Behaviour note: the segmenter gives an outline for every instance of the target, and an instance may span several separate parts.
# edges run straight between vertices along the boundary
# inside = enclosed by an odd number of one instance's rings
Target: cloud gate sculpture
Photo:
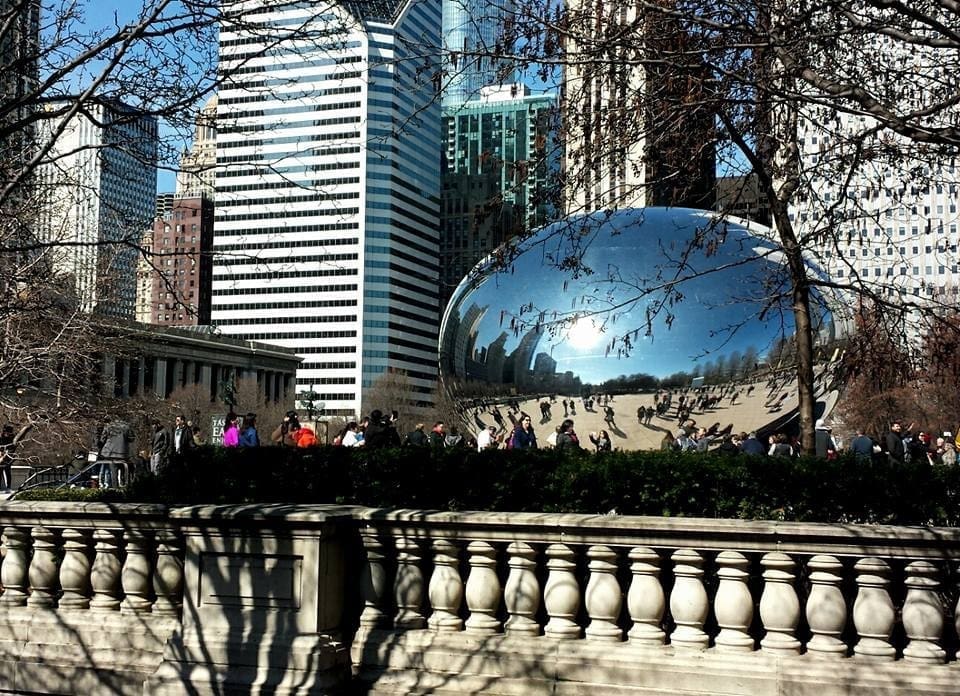
[[[665,433],[689,421],[721,431],[782,429],[795,416],[797,404],[789,278],[769,228],[737,219],[721,219],[707,211],[671,208],[639,208],[570,217],[542,228],[523,241],[507,244],[475,268],[455,290],[441,325],[440,367],[443,384],[456,400],[471,430],[493,424],[505,431],[520,411],[533,415],[541,442],[569,414],[580,432],[607,430],[615,447],[634,449],[657,447]],[[824,346],[832,338],[833,324],[824,302],[814,307],[816,339]],[[829,374],[822,363],[818,368],[818,415],[832,406]]]

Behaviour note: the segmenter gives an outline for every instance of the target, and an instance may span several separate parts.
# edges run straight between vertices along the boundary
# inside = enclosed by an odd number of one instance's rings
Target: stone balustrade
[[[960,693],[956,659],[958,611],[954,560],[960,552],[960,530],[594,516],[474,513],[411,513],[364,511],[360,531],[366,554],[365,584],[360,629],[352,654],[376,692],[395,693],[432,683],[422,667],[423,653],[439,652],[445,655],[434,679],[469,692],[480,676],[503,675],[505,663],[513,662],[511,688],[544,693],[553,681],[603,685],[604,693],[657,682],[659,672],[667,685],[724,694],[731,675],[743,669],[751,689],[728,693],[760,693],[789,684],[793,692],[847,693],[851,678],[864,679],[863,690],[910,688],[909,693]],[[647,667],[638,683],[632,671],[601,666],[635,660]],[[676,679],[676,660],[698,664],[685,681]],[[591,668],[577,667],[579,656],[590,660]]]
[[[576,515],[391,511],[329,506],[162,507],[91,504],[9,503],[0,505],[2,536],[0,575],[0,691],[71,694],[84,692],[125,694],[242,693],[313,694],[355,688],[375,694],[450,693],[517,694],[577,693],[792,694],[960,694],[958,581],[960,530]]]

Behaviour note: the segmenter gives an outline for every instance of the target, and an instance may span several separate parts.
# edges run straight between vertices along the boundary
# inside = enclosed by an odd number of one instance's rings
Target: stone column
[[[150,599],[151,582],[150,541],[147,535],[143,531],[134,529],[129,529],[124,532],[126,546],[126,558],[121,570],[121,580],[124,597],[121,607],[121,612],[138,614],[150,612],[152,603]]]
[[[693,549],[681,549],[674,552],[671,558],[674,563],[675,582],[670,599],[670,607],[676,626],[671,636],[671,642],[676,648],[697,649],[706,649],[709,639],[703,628],[709,609],[708,598],[702,580],[704,559]]]
[[[161,530],[156,533],[156,565],[153,575],[153,588],[156,599],[152,612],[159,615],[172,616],[179,615],[182,607],[184,578],[183,544],[176,532],[169,530]]]
[[[507,549],[509,558],[508,563],[510,569],[504,591],[504,598],[508,616],[505,626],[506,633],[533,636],[540,634],[540,628],[535,618],[540,602],[540,586],[535,574],[536,564],[536,551],[529,545],[522,542],[512,542]]]
[[[753,618],[753,600],[748,586],[749,576],[749,560],[739,552],[725,551],[717,555],[719,583],[714,602],[714,611],[720,631],[715,640],[717,650],[750,652],[754,649],[754,638],[748,634]]]
[[[212,365],[208,363],[200,363],[200,384],[208,388],[209,390],[212,380]]]
[[[446,539],[438,539],[433,542],[434,560],[434,568],[428,586],[428,596],[432,612],[427,623],[430,628],[443,632],[455,632],[463,629],[463,622],[459,615],[460,606],[463,599],[463,585],[459,571],[459,551],[456,544]]]
[[[766,651],[783,655],[799,654],[801,646],[795,635],[800,616],[800,605],[794,585],[795,571],[795,563],[788,555],[780,552],[766,553],[761,560],[761,565],[765,568],[763,576],[765,582],[760,604],[760,615],[766,634],[761,641],[761,648]]]
[[[806,604],[806,616],[808,624],[813,635],[807,646],[808,654],[814,657],[838,658],[847,655],[847,646],[840,638],[846,624],[847,616],[846,604],[841,588],[843,566],[835,557],[826,555],[816,555],[809,560],[811,589]]]
[[[420,557],[420,549],[416,540],[400,536],[396,541],[398,566],[394,584],[394,592],[398,611],[394,623],[397,629],[419,629],[425,627],[426,621],[421,611],[424,589],[424,578],[419,565]]]
[[[54,530],[41,526],[37,526],[32,529],[33,545],[33,554],[29,567],[30,594],[26,605],[37,608],[52,608],[55,604],[55,600],[58,590],[57,584],[58,574],[57,536]]]
[[[854,624],[861,639],[854,648],[855,656],[879,660],[895,660],[895,650],[889,641],[894,625],[896,613],[887,589],[888,583],[889,567],[886,562],[878,558],[864,558],[856,563],[858,592],[853,609]]]
[[[627,596],[628,609],[633,625],[628,634],[630,641],[642,645],[662,645],[665,641],[665,633],[661,628],[662,620],[666,604],[665,595],[659,577],[659,569],[660,557],[653,549],[642,547],[635,547],[628,553],[631,564],[632,581]]]
[[[928,561],[914,561],[905,567],[907,593],[901,614],[904,629],[909,641],[903,652],[904,660],[934,664],[943,664],[947,655],[939,645],[945,623],[943,606],[939,594],[938,568]]]
[[[66,610],[84,610],[89,608],[89,603],[91,562],[88,554],[89,534],[86,530],[72,529],[64,529],[62,535],[64,542],[64,556],[60,568],[60,585],[63,593],[59,601],[59,608]]]
[[[102,374],[102,394],[108,398],[112,398],[115,396],[116,384],[116,358],[111,355],[103,355],[101,364]]]
[[[130,388],[131,374],[131,367],[129,359],[120,359],[121,367],[121,398],[129,398],[131,394]]]
[[[475,541],[468,545],[470,572],[466,585],[466,601],[470,613],[466,623],[466,630],[472,633],[497,633],[500,629],[500,622],[496,616],[502,594],[500,582],[496,572],[496,548],[487,542]]]
[[[575,621],[580,605],[580,590],[575,574],[574,551],[567,546],[562,544],[552,544],[546,549],[548,577],[544,591],[544,599],[545,607],[550,618],[545,628],[545,635],[561,639],[574,639],[580,637],[580,628]]]
[[[137,394],[141,397],[145,397],[145,387],[146,365],[146,360],[142,355],[137,358],[138,362],[137,383]]]
[[[167,359],[164,357],[154,357],[154,391],[156,396],[161,399],[165,399],[167,396],[166,390],[167,374]]]
[[[366,562],[363,567],[361,577],[361,593],[365,604],[359,620],[361,626],[370,629],[388,625],[390,621],[382,609],[387,589],[387,575],[384,563],[385,558],[383,552],[384,546],[375,532],[367,531],[362,534],[362,540],[366,555]]]
[[[176,358],[173,362],[173,389],[175,390],[181,387],[184,383],[185,367],[185,362]]]
[[[587,552],[589,573],[589,578],[585,593],[585,603],[590,622],[585,631],[586,639],[618,642],[623,639],[623,632],[617,624],[622,606],[622,592],[616,577],[617,565],[617,557],[615,552],[607,546],[596,545],[588,548]]]
[[[0,602],[3,606],[25,606],[27,601],[29,582],[29,558],[30,536],[26,529],[15,527],[5,527],[4,532],[4,542],[5,552],[0,570],[0,582],[4,589]]]
[[[120,584],[121,564],[119,556],[120,536],[120,530],[97,529],[94,533],[95,547],[96,553],[91,572],[91,584],[93,592],[90,609],[100,611],[117,611],[120,607],[120,600],[118,594]]]

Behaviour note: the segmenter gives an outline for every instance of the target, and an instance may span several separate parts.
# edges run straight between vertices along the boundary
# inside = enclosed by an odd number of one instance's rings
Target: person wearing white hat
[[[832,436],[831,427],[827,425],[824,419],[817,419],[815,426],[815,440],[816,456],[822,458],[834,458],[836,455],[837,446]]]

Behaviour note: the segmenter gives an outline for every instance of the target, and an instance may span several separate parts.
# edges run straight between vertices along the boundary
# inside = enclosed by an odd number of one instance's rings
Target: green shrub
[[[866,463],[847,456],[833,461],[811,458],[794,459],[648,451],[561,455],[552,450],[475,452],[461,449],[433,450],[409,448],[376,451],[331,447],[303,450],[269,447],[237,451],[211,447],[197,449],[189,460],[172,464],[161,476],[141,475],[123,492],[94,489],[38,490],[19,494],[18,499],[153,502],[173,504],[274,502],[352,504],[391,508],[551,512],[604,513],[614,510],[621,514],[813,521],[954,525],[960,521],[960,468],[892,464],[884,459]]]

